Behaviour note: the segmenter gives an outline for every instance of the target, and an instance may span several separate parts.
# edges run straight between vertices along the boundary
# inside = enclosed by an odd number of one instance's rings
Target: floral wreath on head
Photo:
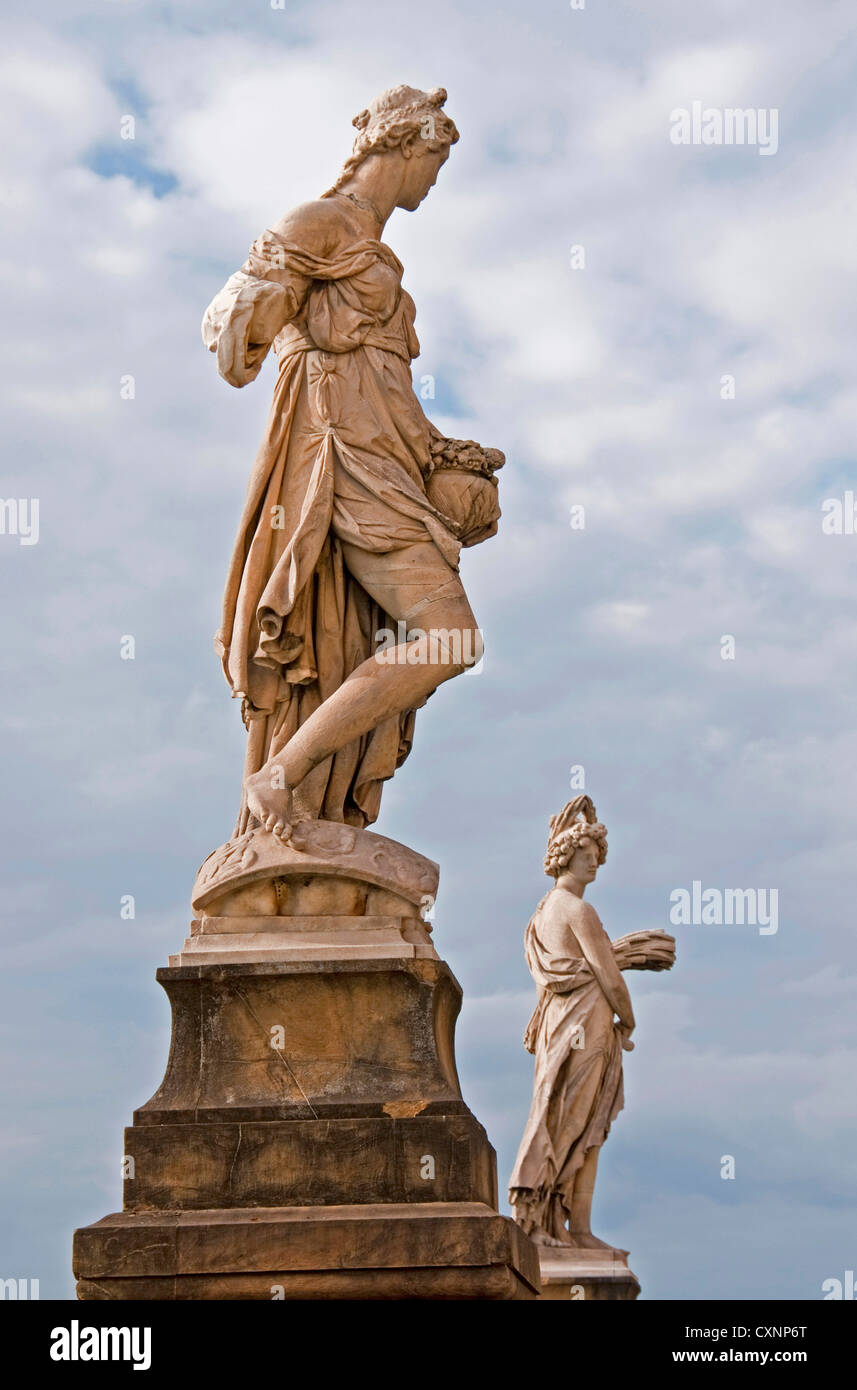
[[[595,842],[599,850],[599,865],[604,864],[607,854],[607,827],[598,820],[594,804],[589,796],[582,795],[567,803],[563,810],[550,818],[550,830],[544,863],[545,873],[555,879],[568,867],[577,849],[586,839]]]

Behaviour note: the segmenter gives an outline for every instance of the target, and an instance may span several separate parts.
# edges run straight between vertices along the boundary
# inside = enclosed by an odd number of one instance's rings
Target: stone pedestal
[[[454,1028],[461,1001],[461,988],[431,943],[430,927],[418,914],[436,890],[437,866],[383,837],[341,826],[309,823],[290,847],[259,830],[222,850],[202,869],[193,900],[198,915],[184,949],[157,975],[172,1003],[172,1041],[165,1079],[126,1132],[124,1210],[75,1233],[75,1270],[81,1299],[464,1298],[535,1298],[539,1287],[538,1253],[515,1224],[497,1213],[496,1154],[461,1096],[454,1057]]]
[[[616,1249],[594,1250],[539,1246],[541,1285],[541,1299],[545,1301],[593,1300],[604,1301],[628,1301],[636,1299],[640,1292],[640,1283],[627,1265],[627,1252]]]
[[[226,1208],[160,1214],[118,1213],[76,1233],[78,1297],[84,1300],[448,1299],[515,1300],[535,1298],[539,1270],[531,1247],[515,1225],[482,1203],[419,1203],[320,1207]]]

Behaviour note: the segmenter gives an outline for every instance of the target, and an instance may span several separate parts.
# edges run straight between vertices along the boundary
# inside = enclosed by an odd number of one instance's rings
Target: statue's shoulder
[[[550,917],[575,917],[580,920],[584,917],[593,917],[597,920],[599,916],[591,903],[584,898],[575,897],[574,892],[568,892],[567,888],[552,888],[544,896],[538,906],[543,912],[550,913]]]
[[[270,229],[280,239],[322,257],[328,257],[354,239],[354,232],[351,219],[343,209],[341,200],[332,198],[318,198],[299,205],[277,220]]]
[[[600,918],[592,905],[565,889],[556,888],[547,894],[541,906],[547,923],[558,926],[563,925],[573,928],[577,925],[601,925]]]

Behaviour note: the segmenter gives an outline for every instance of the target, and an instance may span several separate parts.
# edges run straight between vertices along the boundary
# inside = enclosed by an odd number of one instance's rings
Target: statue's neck
[[[363,211],[370,217],[377,228],[377,234],[379,239],[397,203],[398,188],[392,186],[384,187],[384,180],[362,176],[362,168],[358,168],[355,172],[337,191],[350,198]]]
[[[560,875],[556,881],[556,886],[565,890],[582,899],[585,893],[586,885],[568,871]]]

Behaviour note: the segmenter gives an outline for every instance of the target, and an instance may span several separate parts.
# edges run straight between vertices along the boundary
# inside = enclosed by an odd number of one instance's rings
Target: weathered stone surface
[[[199,963],[339,959],[438,958],[431,940],[431,926],[423,917],[437,895],[438,865],[397,842],[364,829],[321,821],[303,821],[294,827],[289,843],[262,828],[251,830],[216,850],[200,869],[191,898],[196,917],[181,952],[169,958],[170,967]]]
[[[537,1252],[517,1226],[486,1205],[475,1202],[259,1209],[255,1211],[211,1210],[177,1213],[118,1213],[76,1233],[74,1265],[80,1299],[293,1298],[471,1298],[532,1299],[538,1295],[539,1275]]]
[[[514,1223],[498,1214],[495,1151],[461,1097],[454,1059],[454,1030],[461,990],[443,962],[389,960],[186,967],[158,972],[173,1003],[173,1041],[165,1081],[126,1133],[125,1210],[75,1234],[75,1262],[81,1299],[462,1298],[533,1298],[538,1287],[538,1259],[533,1246]]]
[[[454,1027],[461,1000],[460,987],[446,964],[435,960],[371,960],[185,967],[157,971],[173,1007],[173,1039],[165,1078],[157,1093],[135,1114],[135,1124],[176,1120],[265,1118],[264,1107],[278,1107],[268,1118],[316,1117],[329,1105],[348,1105],[352,1114],[364,1103],[372,1114],[395,1102],[424,1109],[432,1102],[461,1102],[461,1093],[454,1060]]]
[[[480,1201],[497,1206],[495,1154],[482,1127],[471,1114],[352,1119],[296,1120],[283,1122],[156,1125],[125,1130],[125,1156],[133,1159],[133,1177],[124,1181],[124,1208],[129,1211],[208,1208],[228,1203],[232,1207],[308,1206],[377,1203]]]
[[[436,896],[439,871],[437,864],[394,840],[363,829],[322,821],[302,821],[294,827],[289,843],[259,827],[216,849],[201,866],[192,892],[192,905],[197,914],[233,915],[236,905],[241,912],[246,911],[238,894],[245,890],[273,885],[269,914],[264,911],[269,899],[254,900],[250,915],[276,915],[278,911],[298,915],[336,913],[356,915],[419,909]]]
[[[547,1247],[540,1244],[539,1251],[541,1282],[541,1299],[545,1301],[628,1301],[636,1299],[640,1292],[640,1283],[628,1266],[626,1252],[615,1249],[595,1249]]]
[[[215,1300],[219,1301],[310,1300],[448,1300],[529,1300],[535,1297],[529,1284],[507,1263],[488,1267],[398,1268],[391,1270],[328,1270],[305,1273],[283,1270],[259,1274],[187,1275],[170,1279],[79,1280],[77,1289],[81,1301],[127,1300],[138,1301],[169,1299],[175,1301]]]
[[[297,917],[279,915],[253,918],[234,916],[204,917],[191,922],[191,932],[179,954],[169,956],[170,967],[199,964],[287,962],[291,960],[416,959],[439,959],[431,940],[430,930],[419,918],[376,915],[363,917],[339,915]]]

